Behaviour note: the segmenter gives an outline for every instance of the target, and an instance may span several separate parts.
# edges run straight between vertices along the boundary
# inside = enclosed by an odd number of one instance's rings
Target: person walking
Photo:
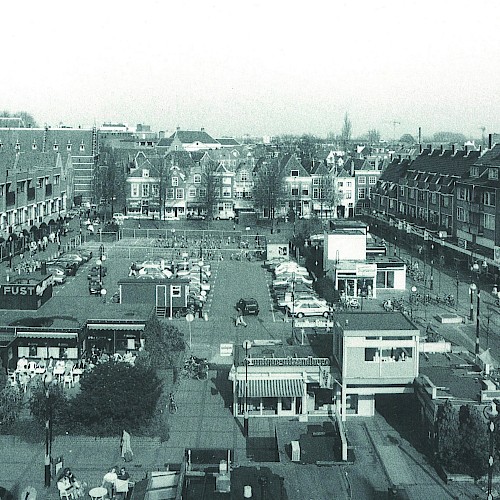
[[[236,319],[235,324],[236,327],[240,325],[247,327],[247,325],[243,317],[243,312],[241,308],[239,306],[237,309],[237,315]]]

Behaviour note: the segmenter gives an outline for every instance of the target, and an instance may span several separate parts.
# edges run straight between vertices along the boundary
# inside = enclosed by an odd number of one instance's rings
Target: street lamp
[[[494,438],[495,424],[497,423],[499,415],[498,413],[496,401],[491,401],[491,405],[484,407],[483,412],[484,416],[488,419],[489,423],[488,425],[489,433],[489,448],[488,471],[488,481],[487,500],[493,500],[492,487],[493,470],[494,456]]]
[[[106,298],[107,290],[105,288],[101,288],[100,293],[103,299],[103,303],[106,303]]]
[[[473,310],[473,302],[474,292],[476,291],[477,287],[475,283],[471,283],[470,287],[469,285],[470,301],[470,307],[469,320],[472,321],[473,321],[474,317]]]
[[[44,462],[45,468],[45,487],[50,487],[51,483],[51,458],[52,436],[52,410],[51,385],[57,383],[50,372],[46,372],[42,379],[43,385],[45,392],[46,403],[45,444],[45,458]]]
[[[248,367],[249,361],[248,356],[248,352],[252,346],[251,340],[245,340],[242,345],[245,350],[245,381],[244,404],[244,436],[248,438],[248,431],[249,427],[248,422],[249,415],[248,414]]]
[[[416,286],[412,286],[411,290],[410,301],[410,316],[413,321],[413,304],[415,300],[417,290]]]
[[[432,292],[433,288],[433,284],[434,278],[433,274],[434,268],[433,269],[434,261],[434,245],[435,244],[431,243],[431,257],[430,264],[431,268],[430,283],[430,289]]]
[[[96,263],[99,268],[99,281],[101,285],[102,283],[102,268],[103,264],[106,259],[106,256],[102,254],[101,258],[96,261]]]

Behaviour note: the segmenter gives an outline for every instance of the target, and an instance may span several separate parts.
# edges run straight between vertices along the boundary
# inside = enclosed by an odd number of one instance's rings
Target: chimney
[[[444,151],[444,147],[442,143],[440,146],[440,152],[442,155]]]
[[[469,152],[469,147],[466,143],[464,146],[464,150],[465,152],[464,156],[467,156]]]
[[[177,126],[176,129],[178,131],[180,131],[180,126]]]
[[[204,127],[201,127],[201,132],[204,132],[205,131]]]
[[[420,146],[422,142],[422,128],[420,127],[418,127],[418,142]]]
[[[488,149],[492,149],[493,143],[493,134],[490,133],[488,137]]]
[[[423,147],[420,141],[419,142],[419,153],[421,154],[423,150]]]
[[[452,144],[452,150],[451,148],[452,153],[452,157],[454,155],[456,150],[455,148],[455,144]]]

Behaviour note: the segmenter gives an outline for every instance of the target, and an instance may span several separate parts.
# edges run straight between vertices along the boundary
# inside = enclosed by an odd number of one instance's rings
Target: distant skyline
[[[486,134],[500,132],[500,67],[499,48],[500,3],[493,0],[387,0],[371,1],[313,0],[307,3],[255,0],[192,0],[188,2],[91,0],[84,3],[52,0],[46,2],[22,1],[3,5],[3,40],[0,109],[12,112],[27,111],[39,124],[85,126],[107,122],[142,123],[170,134],[179,126],[186,131],[204,128],[213,136],[256,136],[311,133],[325,138],[329,132],[340,133],[345,112],[351,117],[354,138],[376,128],[386,140],[409,133],[416,137],[420,126],[425,137],[439,131],[461,132],[469,138],[480,138],[484,126]]]

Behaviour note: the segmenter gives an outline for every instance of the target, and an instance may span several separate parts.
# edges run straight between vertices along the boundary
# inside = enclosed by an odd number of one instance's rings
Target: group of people
[[[84,490],[86,485],[77,480],[70,468],[64,468],[60,477],[57,482],[57,487],[60,493],[61,498],[66,497],[72,499],[76,499],[80,498],[84,496]]]
[[[107,499],[116,499],[123,500],[126,498],[129,488],[129,482],[130,476],[124,467],[119,468],[116,466],[112,466],[103,478],[102,485],[107,491]]]

